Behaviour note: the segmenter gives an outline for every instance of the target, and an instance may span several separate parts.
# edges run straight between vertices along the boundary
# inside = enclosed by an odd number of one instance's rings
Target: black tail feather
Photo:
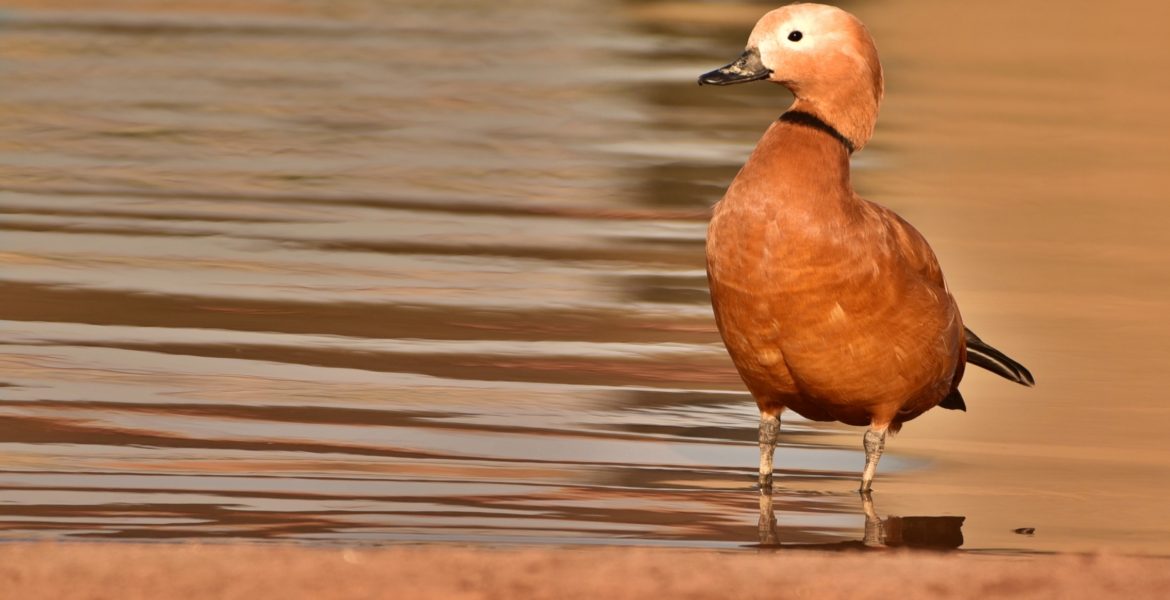
[[[965,412],[966,408],[965,402],[959,390],[956,388],[938,404],[939,407],[952,410],[959,410]]]
[[[1033,386],[1035,382],[1033,376],[1025,367],[983,341],[969,329],[965,328],[968,363],[984,368],[1005,378],[1026,386]]]

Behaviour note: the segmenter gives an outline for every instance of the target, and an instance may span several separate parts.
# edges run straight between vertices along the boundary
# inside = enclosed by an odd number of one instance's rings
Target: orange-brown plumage
[[[727,84],[766,78],[789,87],[797,98],[788,113],[770,126],[714,211],[707,239],[707,269],[716,320],[728,352],[761,411],[761,485],[771,485],[771,458],[780,412],[788,408],[808,418],[870,427],[866,437],[867,465],[861,489],[868,489],[887,430],[895,430],[957,392],[967,358],[967,334],[954,299],[948,291],[936,257],[921,234],[889,209],[858,197],[850,181],[849,156],[869,142],[883,93],[882,72],[872,40],[860,21],[841,10],[821,5],[800,4],[772,11],[758,23],[740,60],[700,78],[701,83]]]
[[[946,288],[935,258],[921,236],[893,213],[856,196],[848,180],[848,151],[832,138],[799,125],[780,122],[773,124],[715,211],[708,232],[707,257],[712,299],[718,324],[734,363],[763,410],[789,408],[810,419],[840,421],[853,425],[899,425],[939,403],[958,383],[954,374],[963,357],[963,329],[958,310]]]

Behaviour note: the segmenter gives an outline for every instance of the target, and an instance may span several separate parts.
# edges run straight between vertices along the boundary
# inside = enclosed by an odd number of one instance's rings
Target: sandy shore
[[[243,545],[156,545],[19,543],[0,546],[0,588],[5,598],[120,598],[125,600],[171,598],[398,598],[697,598],[1027,598],[1163,598],[1170,590],[1170,560],[1103,555],[1020,557],[895,552],[806,553],[761,551],[757,553],[664,549],[505,549],[422,547],[368,549]]]

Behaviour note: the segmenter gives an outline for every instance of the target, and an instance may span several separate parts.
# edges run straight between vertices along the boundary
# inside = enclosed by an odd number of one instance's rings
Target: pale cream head
[[[757,49],[763,66],[770,70],[769,80],[784,85],[792,91],[796,98],[793,109],[812,113],[834,127],[859,149],[865,145],[872,135],[884,89],[883,76],[874,41],[865,26],[853,15],[836,7],[818,4],[794,4],[771,11],[761,18],[750,35],[747,50]]]

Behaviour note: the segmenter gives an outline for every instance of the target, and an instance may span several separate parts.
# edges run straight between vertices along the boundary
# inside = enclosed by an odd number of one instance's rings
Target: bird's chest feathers
[[[713,283],[756,295],[798,293],[829,285],[856,270],[856,243],[863,234],[840,211],[794,210],[786,209],[781,201],[751,203],[725,200],[717,208],[708,231],[707,254],[709,275]]]
[[[793,388],[809,369],[801,367],[810,361],[833,364],[838,374],[871,350],[869,336],[857,336],[854,331],[873,318],[870,293],[880,294],[884,283],[882,262],[857,251],[867,240],[867,233],[843,212],[809,210],[785,207],[782,201],[750,203],[724,200],[713,215],[708,238],[708,270],[714,310],[728,349],[746,380],[754,380],[772,389]],[[825,344],[828,339],[849,339],[849,344]]]

